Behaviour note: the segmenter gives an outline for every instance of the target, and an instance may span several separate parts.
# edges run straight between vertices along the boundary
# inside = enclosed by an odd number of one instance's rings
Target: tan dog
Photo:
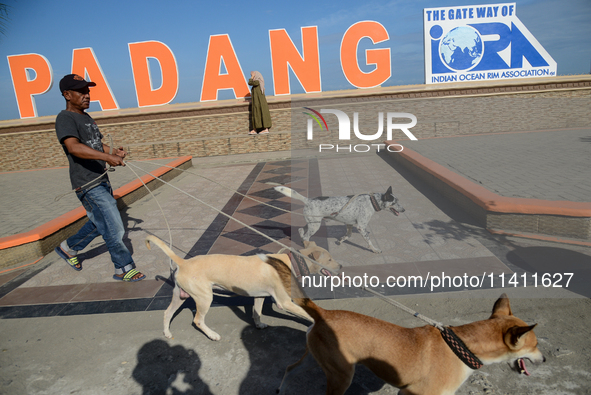
[[[474,371],[459,359],[444,341],[439,330],[432,326],[405,328],[371,317],[349,311],[335,310],[324,310],[307,298],[301,298],[294,301],[314,318],[315,323],[308,329],[306,353],[297,363],[288,367],[278,393],[283,394],[292,376],[316,366],[315,359],[328,377],[326,394],[343,395],[352,382],[356,363],[364,364],[383,380],[401,389],[399,395],[452,395]],[[508,297],[504,293],[495,303],[492,314],[489,319],[456,327],[452,330],[484,364],[512,361],[524,369],[523,357],[537,363],[546,360],[538,349],[536,336],[532,330],[535,325],[530,326],[512,314]]]
[[[305,260],[306,265],[310,274],[321,274],[325,276],[330,276],[333,274],[324,267],[326,267],[333,270],[335,274],[338,274],[342,267],[337,261],[335,261],[327,250],[319,246],[313,241],[307,241],[303,240],[304,249],[299,250],[299,253],[306,257]],[[284,248],[279,251],[279,255],[286,249]],[[318,265],[319,262],[323,266]]]
[[[200,329],[212,340],[220,340],[220,335],[213,331],[205,324],[204,319],[211,305],[213,298],[213,288],[217,287],[244,296],[254,297],[253,318],[258,329],[267,327],[259,321],[265,296],[272,296],[278,307],[298,316],[313,322],[310,316],[300,307],[294,304],[289,296],[291,284],[287,281],[288,287],[286,291],[277,270],[290,272],[286,264],[289,260],[287,255],[270,255],[275,259],[267,259],[265,255],[253,256],[238,256],[217,254],[197,256],[186,260],[179,257],[161,240],[153,236],[147,236],[146,245],[150,249],[150,243],[154,243],[159,247],[179,266],[175,274],[175,285],[171,302],[164,315],[164,334],[167,338],[171,338],[170,325],[173,315],[189,296],[194,299],[197,309],[194,320],[195,325]]]

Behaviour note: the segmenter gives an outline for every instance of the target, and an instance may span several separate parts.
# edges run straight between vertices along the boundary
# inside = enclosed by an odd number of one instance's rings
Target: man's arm
[[[105,152],[101,152],[81,143],[76,137],[68,137],[62,141],[70,154],[82,159],[89,159],[102,160],[106,162],[111,166],[124,166],[123,157],[117,154],[109,154]],[[114,151],[115,152],[123,151],[119,149]],[[107,152],[110,148],[104,145],[107,149]]]

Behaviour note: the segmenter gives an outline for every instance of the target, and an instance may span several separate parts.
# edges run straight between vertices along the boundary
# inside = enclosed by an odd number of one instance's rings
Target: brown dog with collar
[[[364,364],[379,377],[390,384],[401,389],[399,395],[452,395],[473,372],[454,352],[443,339],[441,332],[433,326],[414,328],[405,328],[371,317],[348,311],[323,309],[306,297],[293,300],[314,319],[314,323],[308,330],[306,351],[300,361],[288,367],[278,392],[283,395],[290,380],[296,374],[316,366],[315,359],[327,376],[327,395],[343,395],[352,382],[356,363]],[[507,295],[503,294],[496,302],[489,319],[451,328],[483,365],[506,361],[512,362],[524,370],[524,358],[536,363],[546,361],[537,347],[537,339],[532,329],[536,326],[529,326],[523,321],[513,315]],[[292,281],[283,276],[284,281]]]
[[[253,319],[257,328],[261,329],[267,327],[260,320],[264,298],[268,296],[272,296],[278,307],[312,322],[311,317],[300,307],[293,303],[289,294],[291,286],[288,280],[286,289],[277,270],[291,272],[288,265],[289,259],[285,254],[245,256],[240,256],[216,254],[196,256],[186,260],[179,257],[162,241],[154,236],[149,235],[146,239],[146,245],[150,250],[150,243],[154,243],[179,266],[174,275],[175,285],[171,302],[164,314],[164,333],[167,338],[171,338],[170,323],[174,314],[189,296],[193,298],[197,309],[194,320],[195,325],[200,329],[212,340],[220,340],[220,335],[212,330],[205,324],[204,320],[213,300],[213,289],[220,289],[244,296],[254,297]]]

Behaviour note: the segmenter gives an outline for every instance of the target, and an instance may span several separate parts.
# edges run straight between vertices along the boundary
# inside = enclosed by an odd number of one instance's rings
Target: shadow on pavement
[[[579,252],[557,247],[533,246],[535,247],[517,247],[506,255],[509,261],[532,274],[538,274],[538,287],[565,287],[570,277],[564,273],[571,273],[573,274],[568,285],[568,290],[586,297],[591,297],[591,288],[589,284],[591,280],[591,257]],[[545,285],[542,283],[544,274],[546,279]]]
[[[545,246],[523,246],[521,242],[502,235],[492,235],[474,220],[471,216],[449,201],[403,166],[392,159],[388,154],[381,152],[376,154],[409,182],[415,188],[451,219],[450,221],[433,220],[418,224],[414,224],[415,228],[421,231],[427,244],[435,243],[439,239],[466,241],[475,238],[505,264],[509,266],[514,272],[528,272],[528,284],[535,285],[534,280],[537,273],[538,287],[551,288],[560,287],[564,288],[570,279],[567,289],[585,297],[591,297],[591,288],[588,284],[591,280],[591,255],[576,251],[578,247],[566,244],[562,247],[558,247],[556,243],[547,242]],[[591,142],[591,137],[583,137],[581,142]],[[574,273],[571,278],[564,273]],[[541,277],[545,275],[545,286]],[[537,244],[545,244],[542,240]]]
[[[441,211],[455,221],[473,226],[479,226],[478,222],[468,214],[463,211],[456,205],[445,198],[444,196],[414,174],[408,169],[391,158],[389,154],[382,151],[375,154],[379,157],[403,177],[409,184],[430,201]],[[396,191],[396,185],[392,186]]]
[[[436,240],[440,238],[448,240],[466,241],[472,239],[476,236],[485,237],[485,236],[490,237],[490,235],[485,229],[472,228],[468,228],[457,222],[451,221],[432,220],[421,223],[417,223],[413,224],[415,229],[425,231],[424,236],[424,241],[428,244],[436,243]]]
[[[189,394],[195,394],[212,395],[208,385],[201,380],[199,373],[201,366],[201,361],[199,357],[193,350],[189,350],[179,345],[171,347],[165,340],[154,340],[142,346],[137,355],[137,365],[133,371],[132,376],[142,387],[142,394],[170,394],[174,395]]]

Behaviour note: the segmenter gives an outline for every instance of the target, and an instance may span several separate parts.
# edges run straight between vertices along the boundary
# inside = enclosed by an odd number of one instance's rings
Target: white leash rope
[[[150,173],[136,165],[130,163],[126,163],[148,174],[188,196],[207,206],[230,219],[235,221],[262,236],[283,247],[278,253],[287,250],[304,258],[312,261],[332,273],[335,273],[334,270],[330,269],[311,258],[305,256],[299,252],[291,248],[259,231],[237,219],[206,203],[194,196]],[[394,300],[388,298],[369,288],[362,286],[361,289],[377,296],[388,303],[397,307],[433,326],[441,330],[445,329],[442,324],[423,315]],[[235,191],[234,192],[244,196],[246,196]],[[215,183],[222,186],[224,185],[218,184],[217,182]]]
[[[130,167],[131,166],[125,166],[127,167],[132,171],[137,178],[148,191],[152,197],[156,202],[165,221],[169,235],[169,245],[172,250],[172,235],[170,227],[165,214],[164,213],[163,209],[158,200],[153,193],[148,187],[137,173],[137,172]],[[172,260],[173,259],[169,258],[169,264],[172,272],[173,269],[172,266]]]
[[[129,162],[138,162],[134,160],[124,162],[148,191],[157,204],[164,218],[169,235],[169,244],[172,249],[172,233],[167,218],[159,201],[137,173],[132,167],[142,171],[167,185],[196,200],[202,204],[235,221],[267,239],[283,247],[281,251],[288,250],[304,258],[310,260],[331,273],[336,274],[334,270],[320,263],[309,257],[305,256],[298,251],[276,240],[239,220],[173,185],[154,175],[140,167]],[[386,302],[397,307],[439,329],[439,330],[445,330],[442,324],[423,315],[394,300],[386,297],[371,289],[362,286],[361,289],[377,296]],[[180,170],[200,177],[215,184],[225,188],[241,196],[252,200],[258,203],[289,213],[303,216],[303,214],[294,212],[280,208],[258,200],[217,182],[202,175],[194,173],[185,169],[181,169],[167,165],[155,164],[159,167],[166,167],[171,169]],[[82,189],[101,178],[107,173],[111,171],[115,171],[115,168],[108,166],[103,174],[81,187]],[[72,190],[55,198],[56,201],[69,194],[77,190]],[[113,141],[109,133],[110,143],[110,155],[113,150]],[[342,211],[354,199],[361,194],[357,194],[340,210]],[[172,259],[170,259],[169,264],[172,271]],[[142,162],[144,163],[153,164],[149,162]]]
[[[290,251],[294,254],[296,254],[317,264],[321,267],[327,270],[331,273],[336,274],[335,270],[324,265],[320,263],[309,257],[305,256],[296,250],[282,243],[263,233],[239,220],[194,196],[183,190],[156,176],[136,165],[128,162],[126,164],[144,172],[184,194],[219,213],[225,216],[230,219],[235,221],[256,233]]]
[[[156,163],[144,162],[141,163],[146,163],[150,164],[154,166],[165,167],[172,169],[179,170],[202,178],[215,184],[231,191],[241,196],[254,201],[260,204],[262,204],[284,212],[298,215],[303,216],[303,213],[298,213],[280,208],[261,201],[248,195],[244,194],[218,182],[200,174],[195,173],[188,170],[166,165],[160,165]],[[138,162],[137,160],[132,162]],[[278,187],[281,184],[277,184]]]
[[[181,171],[195,176],[200,177],[217,185],[229,190],[241,196],[261,204],[275,209],[281,211],[295,215],[304,216],[304,214],[293,211],[287,210],[267,203],[259,200],[248,195],[244,194],[205,176],[197,173],[192,172],[186,169],[182,169],[175,167],[166,165],[162,165],[155,163],[145,162],[141,162],[155,166],[164,167]],[[364,195],[370,195],[373,193],[363,193],[354,195],[339,211],[339,214],[343,210],[355,199],[359,196]],[[325,218],[325,216],[318,216],[306,215],[309,217],[316,217]],[[138,162],[140,161],[133,160],[132,162]],[[276,183],[267,183],[271,185]],[[276,184],[277,186],[281,186],[281,184]]]
[[[435,327],[440,330],[443,330],[444,326],[439,322],[431,319],[417,312],[402,304],[379,293],[367,287],[361,286],[360,288],[377,296],[386,302],[397,307],[414,316]]]

